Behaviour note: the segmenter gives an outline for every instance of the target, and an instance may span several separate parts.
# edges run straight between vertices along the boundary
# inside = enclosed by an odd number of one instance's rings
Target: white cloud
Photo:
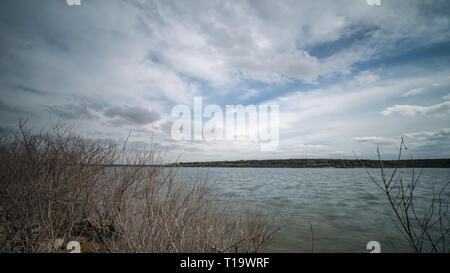
[[[280,35],[269,29],[265,18],[261,17],[253,11],[259,3],[250,4],[243,2],[236,3],[206,2],[196,3],[202,6],[202,13],[187,2],[179,2],[169,5],[157,1],[152,5],[152,12],[148,14],[144,11],[140,17],[142,26],[140,30],[145,32],[152,40],[153,50],[158,53],[162,60],[176,71],[206,81],[215,86],[228,86],[236,83],[243,79],[251,79],[269,83],[282,83],[291,78],[299,79],[308,82],[315,82],[319,73],[319,61],[305,51],[295,47],[295,41],[292,36],[281,39]],[[155,4],[158,15],[164,20],[155,20]]]
[[[370,137],[353,137],[352,140],[358,142],[365,143],[384,144],[394,144],[398,142],[398,139],[393,138],[389,138],[373,136],[368,136]]]
[[[244,91],[242,96],[241,97],[242,100],[246,100],[250,98],[254,97],[260,94],[261,92],[255,89],[245,89],[242,91]]]
[[[414,88],[409,90],[404,94],[402,95],[406,97],[415,95],[423,93],[425,90],[425,88]]]
[[[361,85],[365,85],[373,83],[379,80],[379,76],[369,71],[364,71],[360,73],[354,78],[354,82],[355,82]]]
[[[383,115],[388,116],[396,114],[408,116],[412,117],[417,115],[432,116],[444,116],[450,114],[450,102],[449,101],[438,104],[428,106],[408,105],[397,105],[390,107],[380,113]]]
[[[235,61],[238,68],[243,74],[243,77],[268,83],[282,83],[287,81],[291,78],[296,79],[301,79],[308,83],[312,83],[316,81],[319,74],[319,63],[317,58],[311,56],[305,51],[297,50],[283,53],[262,52],[253,56],[245,57]]]
[[[384,78],[380,77],[375,81],[362,85],[353,80],[348,82],[332,85],[326,88],[294,92],[263,103],[266,104],[278,104],[280,108],[280,122],[281,134],[280,147],[288,139],[292,139],[292,143],[303,144],[319,144],[336,149],[351,157],[353,150],[359,154],[374,155],[373,147],[364,143],[377,143],[396,146],[404,132],[413,132],[425,128],[431,130],[444,127],[448,121],[448,115],[441,115],[439,119],[430,120],[420,116],[412,120],[404,120],[401,116],[393,115],[388,118],[380,114],[380,108],[387,103],[398,102],[404,100],[401,95],[414,86],[427,86],[432,82],[441,81],[444,86],[450,86],[449,82],[445,80],[447,70],[437,74],[394,78]],[[328,151],[317,150],[317,154],[332,154]],[[427,110],[427,114],[436,114],[437,110],[433,111]],[[366,72],[365,75],[378,75],[373,72]]]
[[[260,1],[218,2],[214,1],[197,1],[195,5],[185,1],[168,4],[163,1],[140,2],[139,7],[144,8],[139,13],[139,30],[144,32],[151,40],[152,49],[176,71],[204,80],[216,86],[227,86],[235,84],[244,79],[251,79],[269,83],[284,83],[290,78],[302,80],[314,84],[320,75],[348,74],[352,72],[354,64],[386,53],[384,48],[393,46],[392,41],[406,36],[417,45],[446,40],[450,35],[443,31],[450,25],[445,16],[435,16],[432,20],[422,13],[422,2],[416,1],[397,3],[384,3],[383,8],[372,8],[363,1],[356,3],[352,1],[282,1],[278,2]],[[304,49],[327,43],[332,43],[341,39],[347,39],[359,31],[363,31],[364,38],[361,42],[353,44],[323,60],[318,60]]]
[[[435,131],[422,131],[411,133],[409,133],[405,134],[406,137],[422,141],[425,140],[429,141],[430,140],[446,140],[450,139],[450,128],[442,128],[442,129]]]

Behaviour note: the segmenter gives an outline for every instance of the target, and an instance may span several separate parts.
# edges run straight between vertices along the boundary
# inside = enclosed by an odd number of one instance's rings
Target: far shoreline
[[[199,167],[222,168],[341,168],[386,168],[450,168],[450,159],[421,159],[399,160],[382,160],[384,161],[363,159],[364,160],[350,159],[280,159],[276,160],[248,160],[226,161],[198,162],[183,162],[166,164],[165,167],[186,167],[190,168]]]
[[[370,169],[389,168],[450,168],[450,159],[422,159],[400,160],[373,160],[365,159],[361,160],[341,159],[292,159],[270,160],[248,160],[226,161],[194,162],[184,162],[138,165],[140,164],[102,164],[103,167],[153,167],[176,168],[319,168],[342,169],[349,169],[366,168]],[[94,164],[86,166],[99,166]]]

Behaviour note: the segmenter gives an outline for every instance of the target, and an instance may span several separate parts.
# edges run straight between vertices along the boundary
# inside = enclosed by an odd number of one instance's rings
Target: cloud
[[[390,107],[380,113],[383,115],[388,116],[396,114],[407,116],[411,116],[412,117],[417,115],[432,116],[444,116],[450,114],[450,101],[449,101],[438,104],[429,106],[407,105],[397,105]]]
[[[157,1],[144,5],[146,11],[153,10],[141,14],[138,29],[150,38],[157,47],[151,52],[157,52],[158,59],[176,71],[207,82],[215,86],[230,86],[246,79],[250,79],[267,83],[282,83],[287,81],[291,78],[311,82],[315,81],[319,73],[319,62],[317,58],[309,55],[307,51],[297,48],[292,40],[288,41],[272,31],[268,26],[267,18],[254,11],[260,7],[260,3],[228,3],[203,1],[196,4],[202,6],[202,12],[185,2],[178,2],[168,5]],[[156,21],[155,18],[164,18]],[[295,15],[291,12],[289,16]]]
[[[369,71],[364,71],[362,72],[354,78],[354,82],[355,82],[361,85],[365,85],[373,83],[379,80],[379,76]]]
[[[16,107],[11,105],[12,104],[7,103],[1,99],[0,100],[0,111],[6,113],[11,113],[22,114],[26,113],[26,112]]]
[[[370,137],[353,137],[352,140],[356,142],[364,143],[379,144],[396,144],[398,141],[398,139],[393,138],[389,138],[373,136],[368,136]]]
[[[281,83],[289,81],[289,79],[300,79],[308,83],[313,83],[318,79],[320,65],[318,59],[309,55],[307,52],[297,50],[279,54],[265,54],[265,52],[258,56],[245,57],[235,61],[238,68],[242,73],[244,77],[267,83]]]
[[[171,136],[172,131],[173,121],[167,121],[163,123],[159,126],[159,128],[163,134],[165,134],[167,136]]]
[[[438,130],[432,131],[421,131],[405,134],[406,143],[412,152],[423,157],[444,158],[448,158],[448,152],[450,148],[450,128],[443,128]]]
[[[400,46],[410,47],[414,40],[414,46],[424,45],[434,42],[446,40],[450,35],[443,34],[450,24],[444,14],[435,14],[432,19],[423,13],[423,9],[432,4],[418,1],[395,3],[384,3],[383,9],[376,9],[362,2],[356,4],[351,1],[322,1],[316,4],[309,1],[282,1],[278,3],[271,1],[241,1],[233,3],[210,1],[198,1],[195,6],[185,1],[168,4],[161,1],[152,1],[148,3],[139,2],[139,7],[146,12],[140,13],[137,29],[150,38],[155,46],[152,50],[159,60],[178,72],[206,81],[214,85],[231,85],[247,79],[270,83],[287,83],[291,78],[314,84],[320,76],[351,73],[353,64],[392,53],[384,48],[398,46],[398,40],[407,36],[409,40]],[[308,51],[327,44],[335,45],[344,44],[348,46],[330,46],[329,57],[321,60]]]
[[[407,133],[402,134],[405,142],[408,148],[414,151],[423,150],[423,147],[427,147],[429,153],[436,153],[439,148],[443,146],[447,147],[450,142],[450,128],[443,128],[433,131],[419,131]],[[356,142],[374,144],[378,144],[399,145],[401,136],[393,137],[382,137],[369,136],[365,137],[353,137],[352,140]]]
[[[15,88],[22,91],[28,92],[34,94],[41,95],[45,95],[46,93],[46,92],[39,90],[38,89],[25,86],[20,85],[17,85],[13,87]]]
[[[425,90],[425,88],[414,88],[409,90],[404,94],[402,95],[406,97],[415,95],[423,93]]]
[[[244,89],[242,93],[241,98],[242,100],[246,100],[254,97],[259,95],[262,92],[255,89]]]
[[[107,122],[115,126],[136,125],[144,125],[152,123],[161,119],[161,115],[158,113],[142,107],[132,106],[112,106],[106,107],[98,103],[91,102],[91,103],[66,104],[62,105],[45,106],[47,110],[56,115],[61,119],[78,120],[85,120],[100,119],[100,113],[104,116],[113,119]]]
[[[406,134],[405,135],[406,137],[414,139],[423,141],[423,140],[427,141],[436,140],[442,141],[440,140],[450,140],[450,128],[445,128],[435,131],[422,131]]]
[[[81,120],[85,119],[89,120],[93,118],[94,117],[89,110],[90,106],[87,104],[65,104],[63,105],[44,106],[48,109],[47,110],[55,114],[62,119],[77,119]]]
[[[138,125],[144,125],[152,123],[161,119],[161,115],[158,113],[141,107],[119,106],[112,106],[107,109],[103,114],[107,117],[112,118],[117,118],[113,120],[112,119],[111,123],[118,126],[121,126],[129,124]]]
[[[331,85],[325,87],[298,91],[280,96],[276,99],[266,101],[262,104],[274,104],[280,106],[280,148],[287,139],[293,139],[293,143],[318,144],[344,152],[340,155],[352,156],[352,151],[369,156],[373,156],[373,146],[364,143],[376,143],[394,146],[398,145],[401,136],[406,132],[412,132],[426,129],[430,130],[445,127],[448,122],[448,115],[443,115],[438,119],[431,120],[422,115],[407,121],[399,115],[393,115],[388,119],[381,115],[379,108],[383,109],[390,104],[404,100],[401,96],[405,90],[409,90],[414,86],[427,86],[436,81],[441,82],[444,89],[450,85],[446,79],[447,72],[442,71],[442,73],[424,74],[419,75],[413,74],[396,78],[379,76],[378,80],[362,85],[352,80]],[[318,151],[318,154],[332,155],[329,151]],[[369,70],[370,74],[378,75],[379,74]],[[444,149],[439,154],[450,152]],[[435,91],[433,94],[439,99],[439,95]],[[436,152],[436,145],[432,150]]]

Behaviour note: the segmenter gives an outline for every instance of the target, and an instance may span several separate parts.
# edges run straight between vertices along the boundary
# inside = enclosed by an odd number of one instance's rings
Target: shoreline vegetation
[[[165,166],[172,167],[206,167],[229,168],[380,168],[381,166],[380,160],[366,160],[334,159],[282,159],[280,160],[249,160],[227,161],[203,162],[183,162],[168,164]],[[410,160],[383,160],[382,163],[383,168],[450,168],[450,159],[414,159]]]
[[[211,196],[205,180],[200,176],[189,185],[176,181],[174,168],[165,169],[163,156],[155,146],[144,153],[128,153],[116,143],[100,143],[90,139],[85,139],[72,130],[56,125],[52,131],[26,129],[25,122],[20,121],[16,131],[0,129],[0,253],[68,252],[71,242],[77,242],[82,252],[124,253],[255,253],[261,251],[283,224],[277,222],[277,217],[264,214],[257,210],[252,210],[232,204],[220,205]],[[136,167],[109,168],[117,164]]]

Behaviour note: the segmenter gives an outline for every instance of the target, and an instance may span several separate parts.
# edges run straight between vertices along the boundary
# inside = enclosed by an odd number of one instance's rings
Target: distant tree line
[[[450,168],[450,159],[423,159],[401,160],[384,160],[381,162],[377,160],[325,159],[279,159],[275,160],[249,160],[227,161],[205,162],[182,162],[171,164],[168,166],[187,167],[230,167],[253,168],[363,168],[364,166],[368,168],[380,168],[382,163],[384,168]]]

